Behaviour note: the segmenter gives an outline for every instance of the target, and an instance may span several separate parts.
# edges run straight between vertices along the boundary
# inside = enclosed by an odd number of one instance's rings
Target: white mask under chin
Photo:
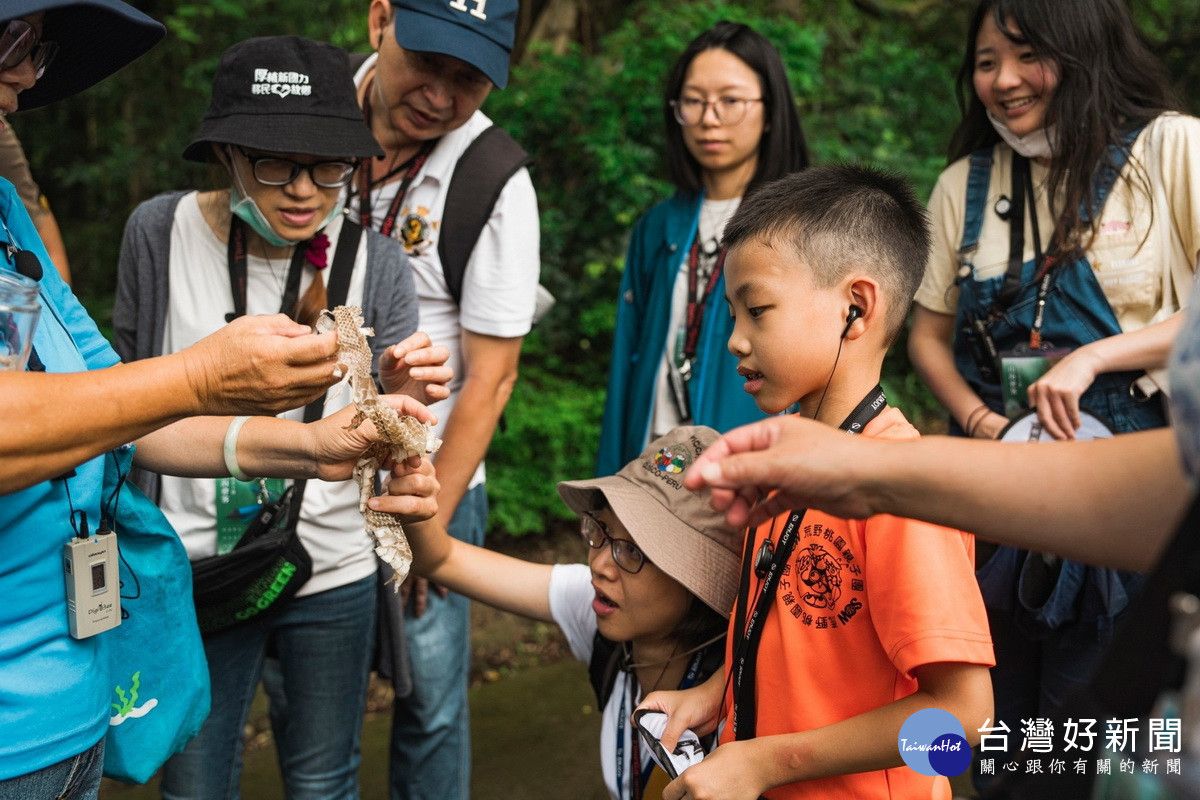
[[[1024,157],[1033,159],[1053,157],[1056,141],[1056,127],[1041,128],[1025,136],[1017,136],[988,110],[987,117],[1001,138],[1016,152]]]

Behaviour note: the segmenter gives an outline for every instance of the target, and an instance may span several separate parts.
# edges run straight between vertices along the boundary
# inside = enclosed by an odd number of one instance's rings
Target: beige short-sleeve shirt
[[[1200,250],[1200,119],[1168,112],[1153,120],[1134,143],[1131,156],[1102,210],[1099,229],[1086,255],[1123,331],[1129,332],[1166,318],[1188,304]],[[929,201],[933,240],[925,275],[915,299],[922,307],[941,313],[954,315],[959,297],[955,279],[959,266],[958,252],[962,237],[969,159],[963,158],[950,165],[941,175]],[[978,247],[970,256],[977,281],[1002,275],[1008,265],[1009,225],[995,211],[996,200],[1011,193],[1012,150],[1003,143],[996,145]],[[1053,231],[1053,217],[1044,191],[1048,169],[1035,162],[1032,171],[1040,232],[1044,246]],[[1027,217],[1024,260],[1033,258],[1033,236]]]

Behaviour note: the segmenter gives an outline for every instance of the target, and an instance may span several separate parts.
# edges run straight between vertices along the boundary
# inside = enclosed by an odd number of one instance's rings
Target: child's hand
[[[437,496],[440,489],[432,462],[429,458],[422,458],[415,467],[410,458],[391,465],[391,471],[386,487],[387,493],[371,498],[368,505],[372,510],[399,515],[402,525],[425,521],[436,515],[438,509]]]
[[[702,761],[690,767],[664,789],[662,796],[665,800],[758,800],[764,791],[772,787],[763,776],[766,766],[754,751],[755,740],[729,742],[719,746]]]

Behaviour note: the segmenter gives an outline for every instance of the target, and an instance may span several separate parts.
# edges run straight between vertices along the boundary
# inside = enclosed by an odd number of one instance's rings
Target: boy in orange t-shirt
[[[748,535],[738,604],[731,619],[725,671],[694,690],[653,693],[641,705],[668,712],[667,747],[685,727],[704,735],[724,720],[719,747],[703,762],[687,770],[662,793],[665,800],[738,799],[951,798],[946,778],[922,775],[904,765],[896,742],[903,722],[921,708],[940,708],[957,717],[971,746],[993,708],[988,668],[995,663],[985,613],[973,572],[974,538],[959,531],[887,515],[853,521],[804,510],[783,514]],[[903,326],[925,264],[929,233],[924,211],[904,179],[864,167],[844,165],[810,169],[763,186],[748,196],[725,230],[727,302],[736,321],[728,345],[760,410],[775,415],[798,403],[801,415],[865,436],[902,440],[919,436],[899,410],[888,406],[879,383],[885,353]]]

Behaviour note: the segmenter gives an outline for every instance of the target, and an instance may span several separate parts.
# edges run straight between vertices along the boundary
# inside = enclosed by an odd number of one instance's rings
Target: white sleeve
[[[573,656],[579,661],[588,662],[591,658],[597,625],[595,614],[590,605],[596,594],[591,584],[590,568],[583,564],[560,564],[553,567],[549,587],[549,599],[551,614],[555,622],[564,632]]]
[[[530,329],[535,306],[540,266],[539,220],[536,195],[528,171],[522,168],[509,179],[477,241],[465,271],[460,316],[461,328],[480,334],[508,338],[524,336]]]

